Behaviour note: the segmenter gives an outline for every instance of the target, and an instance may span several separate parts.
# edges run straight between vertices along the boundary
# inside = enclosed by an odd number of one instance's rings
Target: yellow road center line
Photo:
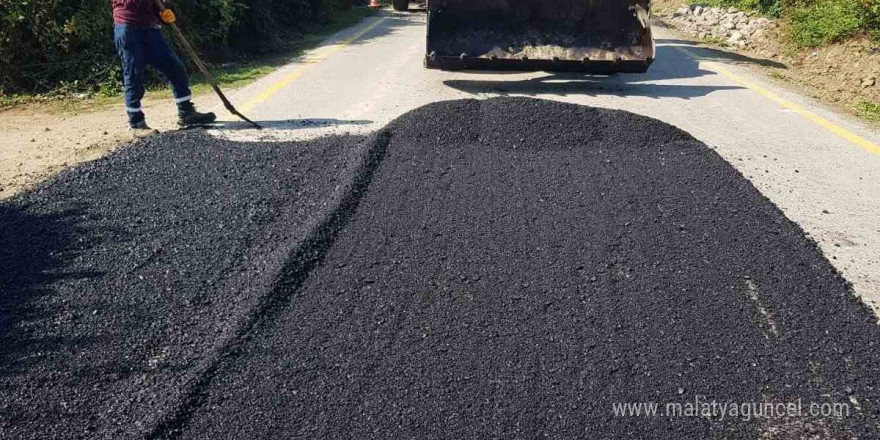
[[[319,47],[314,50],[309,52],[291,72],[276,82],[267,87],[251,99],[244,103],[239,109],[244,113],[248,113],[258,105],[270,99],[275,95],[287,87],[301,76],[309,67],[322,61],[337,53],[355,41],[359,39],[389,19],[386,17],[377,20],[343,41],[333,44]]]
[[[719,63],[706,61],[699,61],[699,56],[688,50],[678,46],[674,47],[693,59],[698,60],[700,64],[713,71],[728,78],[778,104],[796,113],[818,125],[832,133],[846,140],[875,155],[880,155],[880,146],[836,124],[796,104],[785,99],[762,87],[730,71]]]

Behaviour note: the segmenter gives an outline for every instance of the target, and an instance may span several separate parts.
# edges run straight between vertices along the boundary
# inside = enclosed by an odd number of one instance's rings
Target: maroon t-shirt
[[[140,27],[152,27],[159,24],[159,20],[158,16],[159,12],[158,8],[154,0],[110,0],[112,6],[114,23]]]

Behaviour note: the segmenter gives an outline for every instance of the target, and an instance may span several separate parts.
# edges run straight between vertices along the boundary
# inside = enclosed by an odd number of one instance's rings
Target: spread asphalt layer
[[[712,150],[673,126],[629,113],[527,99],[437,102],[408,113],[370,137],[328,137],[303,143],[234,143],[195,132],[167,133],[71,171],[0,206],[0,262],[3,268],[0,325],[0,437],[19,438],[786,438],[874,438],[880,433],[880,326],[804,233]],[[803,404],[801,417],[676,417],[664,415],[665,404],[694,402]],[[659,403],[658,417],[616,416],[614,403]],[[847,407],[842,416],[810,416],[810,403]]]

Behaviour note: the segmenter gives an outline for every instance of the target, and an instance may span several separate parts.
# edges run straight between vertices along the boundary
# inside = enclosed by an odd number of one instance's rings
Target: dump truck
[[[597,73],[639,73],[647,71],[655,56],[655,48],[650,23],[650,0],[428,0],[427,47],[424,66],[433,69],[453,70],[464,69],[574,71]]]

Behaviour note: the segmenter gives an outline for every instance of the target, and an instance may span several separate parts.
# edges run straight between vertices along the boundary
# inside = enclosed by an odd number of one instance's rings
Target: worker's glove
[[[159,16],[162,22],[166,24],[172,24],[176,22],[176,17],[174,13],[171,9],[163,9],[159,14]]]

